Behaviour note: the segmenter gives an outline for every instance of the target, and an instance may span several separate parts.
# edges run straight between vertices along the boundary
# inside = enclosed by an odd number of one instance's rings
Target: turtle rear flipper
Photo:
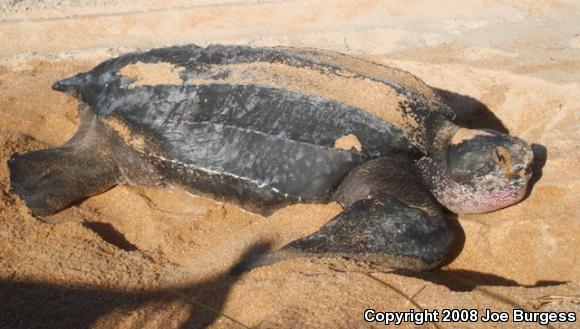
[[[44,216],[52,214],[86,198],[103,192],[112,187],[116,184],[116,167],[114,163],[101,158],[93,149],[70,146],[65,146],[13,155],[8,164],[10,169],[11,191],[19,195],[35,216]]]
[[[94,116],[88,108],[80,107],[81,124],[79,129],[69,142],[59,147],[52,148],[13,155],[8,162],[10,171],[11,191],[19,195],[29,208],[34,216],[44,216],[53,214],[88,197],[104,192],[117,184],[120,173],[117,163],[111,152],[111,132],[98,120]]]
[[[365,163],[349,174],[337,192],[336,198],[347,207],[336,217],[318,231],[311,235],[293,242],[278,251],[239,264],[233,271],[238,273],[249,269],[283,260],[300,257],[328,257],[341,256],[373,263],[378,265],[395,269],[425,270],[441,266],[448,258],[457,235],[455,227],[448,221],[443,210],[428,193],[407,165],[408,161],[402,158],[394,157],[390,159],[382,158]]]

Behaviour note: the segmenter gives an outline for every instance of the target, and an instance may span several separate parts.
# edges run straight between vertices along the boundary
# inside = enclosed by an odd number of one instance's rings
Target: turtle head
[[[483,213],[506,207],[520,201],[526,194],[528,181],[531,176],[531,165],[533,158],[532,148],[524,141],[516,137],[490,130],[478,130],[459,128],[450,140],[447,147],[447,164],[449,180],[448,191],[443,191],[438,198],[447,208],[456,213]]]

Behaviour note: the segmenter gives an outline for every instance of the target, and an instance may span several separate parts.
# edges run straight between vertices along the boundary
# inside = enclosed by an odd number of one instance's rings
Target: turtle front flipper
[[[241,272],[255,267],[269,264],[282,260],[300,257],[331,257],[340,256],[372,263],[381,266],[395,269],[424,270],[442,266],[451,253],[458,234],[457,228],[450,222],[442,208],[427,191],[411,169],[412,161],[401,157],[394,157],[389,159],[383,158],[370,161],[357,168],[347,176],[336,193],[335,198],[345,206],[344,211],[312,235],[292,242],[280,250],[248,261],[237,266],[233,272]]]

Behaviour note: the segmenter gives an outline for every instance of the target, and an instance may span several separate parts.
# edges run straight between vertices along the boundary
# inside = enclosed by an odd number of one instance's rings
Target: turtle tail
[[[83,85],[85,74],[81,73],[74,76],[54,82],[52,86],[52,89],[70,94],[74,96],[80,93],[81,86]]]

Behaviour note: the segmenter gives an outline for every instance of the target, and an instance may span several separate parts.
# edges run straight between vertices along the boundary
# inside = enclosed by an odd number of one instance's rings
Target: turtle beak
[[[524,183],[527,183],[531,177],[533,172],[533,168],[534,156],[531,147],[527,146],[529,147],[519,150],[520,154],[519,158],[522,159],[516,163],[512,165],[512,170],[514,177],[520,180]]]
[[[520,164],[515,164],[513,168],[513,172],[515,173],[516,177],[520,177],[522,179],[526,180],[530,178],[532,174],[532,168],[531,164],[526,165]]]

